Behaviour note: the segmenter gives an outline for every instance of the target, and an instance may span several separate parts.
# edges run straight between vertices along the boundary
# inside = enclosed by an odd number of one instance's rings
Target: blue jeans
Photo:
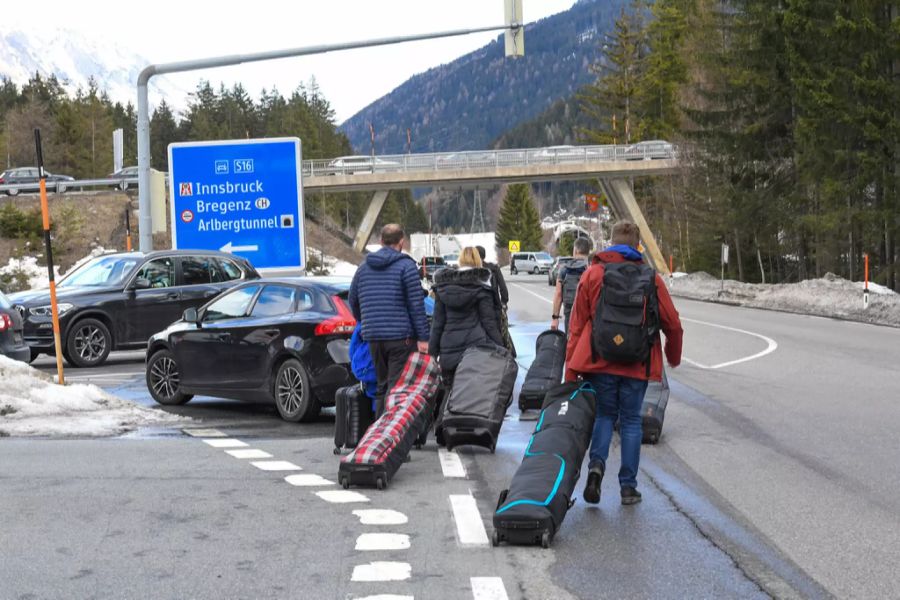
[[[590,453],[590,468],[601,464],[605,470],[615,423],[618,419],[621,444],[621,467],[618,475],[620,486],[636,487],[642,437],[642,422],[641,409],[648,381],[610,374],[592,374],[584,378],[594,387],[596,393],[597,413],[594,425]]]

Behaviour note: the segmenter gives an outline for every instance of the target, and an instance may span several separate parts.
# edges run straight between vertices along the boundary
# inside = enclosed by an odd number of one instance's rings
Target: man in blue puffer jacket
[[[410,354],[417,350],[423,353],[428,353],[429,330],[424,305],[424,295],[415,261],[412,257],[402,252],[404,233],[398,224],[387,224],[381,231],[382,249],[369,255],[354,276],[349,295],[350,307],[357,321],[362,323],[362,337],[369,344],[377,376],[377,413],[383,412],[385,394],[399,377]]]

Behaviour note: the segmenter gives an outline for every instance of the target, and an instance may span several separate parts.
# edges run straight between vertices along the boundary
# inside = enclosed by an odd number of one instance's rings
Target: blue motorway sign
[[[301,171],[301,147],[299,138],[263,139],[175,143],[169,145],[169,173],[173,248],[219,250],[244,256],[258,269],[306,269]]]

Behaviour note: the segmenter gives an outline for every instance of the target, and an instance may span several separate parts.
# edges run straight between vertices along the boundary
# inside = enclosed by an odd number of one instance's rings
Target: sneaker
[[[583,494],[585,502],[593,504],[599,504],[601,492],[601,483],[604,473],[604,469],[602,465],[593,466],[589,471],[587,481]]]
[[[621,488],[621,501],[622,505],[632,505],[641,502],[642,498],[641,494],[633,487],[627,486]]]

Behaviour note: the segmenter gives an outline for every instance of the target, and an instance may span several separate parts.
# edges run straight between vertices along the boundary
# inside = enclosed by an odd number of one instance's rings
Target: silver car
[[[548,273],[553,265],[553,258],[548,252],[520,252],[511,254],[510,273],[514,275],[520,272],[534,274]]]

